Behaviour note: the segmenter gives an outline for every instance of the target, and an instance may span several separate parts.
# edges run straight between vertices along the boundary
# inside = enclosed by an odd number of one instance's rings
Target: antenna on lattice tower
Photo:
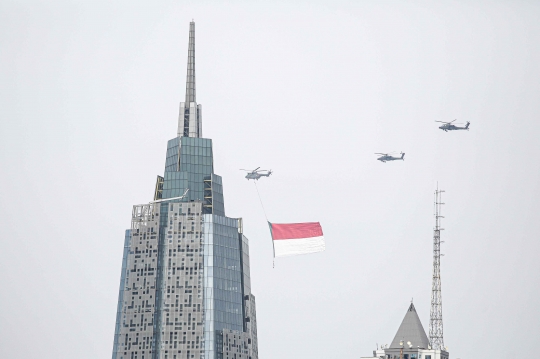
[[[441,202],[441,195],[444,191],[438,189],[438,183],[434,196],[434,207],[435,223],[433,241],[433,273],[432,282],[431,305],[430,315],[429,338],[431,348],[437,350],[444,350],[443,328],[442,305],[441,280],[440,269],[440,260],[441,256],[440,249],[441,242],[440,237],[440,233],[442,229],[440,226],[440,219],[444,218],[441,214],[441,207],[444,203]]]

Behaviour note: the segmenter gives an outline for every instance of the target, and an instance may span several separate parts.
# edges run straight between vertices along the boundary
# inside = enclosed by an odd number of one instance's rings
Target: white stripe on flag
[[[281,257],[302,254],[306,254],[320,252],[325,250],[325,242],[323,236],[319,236],[317,237],[302,238],[294,239],[290,239],[274,240],[273,243],[274,243],[275,257]]]

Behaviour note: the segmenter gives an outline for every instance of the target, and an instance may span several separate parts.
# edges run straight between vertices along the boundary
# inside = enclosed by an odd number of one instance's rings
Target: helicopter
[[[378,155],[383,155],[380,157],[376,159],[384,163],[388,161],[403,160],[404,162],[404,157],[405,153],[401,152],[401,157],[395,157],[385,153],[374,153]]]
[[[260,167],[258,167],[254,170],[250,170],[240,169],[248,172],[245,177],[246,179],[251,180],[249,179],[257,180],[262,177],[268,177],[272,174],[272,170],[259,170]],[[262,171],[266,171],[268,173],[259,173]]]
[[[439,128],[446,132],[454,130],[469,130],[470,121],[469,123],[468,121],[464,127],[457,126],[452,124],[455,120],[450,122],[438,121],[434,121],[437,122],[444,123]]]

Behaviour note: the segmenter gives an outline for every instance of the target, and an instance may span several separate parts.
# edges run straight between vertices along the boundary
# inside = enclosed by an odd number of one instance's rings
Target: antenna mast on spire
[[[197,102],[196,101],[195,73],[195,24],[192,20],[190,23],[189,33],[188,56],[187,71],[186,82],[186,86],[185,103]]]
[[[180,109],[179,114],[177,136],[192,137],[202,137],[202,107],[196,103],[196,87],[195,64],[195,23],[190,21],[189,32],[188,55],[187,66],[186,87],[185,102],[180,102]]]
[[[440,231],[443,230],[440,226],[440,218],[444,218],[441,214],[441,207],[444,203],[441,202],[441,193],[446,192],[442,190],[438,190],[438,185],[435,192],[434,213],[436,221],[434,230],[433,243],[433,272],[432,283],[431,306],[430,314],[429,337],[431,348],[437,350],[444,350],[443,329],[442,304],[441,282],[440,267],[440,260],[441,256],[440,249],[441,242],[440,237]]]

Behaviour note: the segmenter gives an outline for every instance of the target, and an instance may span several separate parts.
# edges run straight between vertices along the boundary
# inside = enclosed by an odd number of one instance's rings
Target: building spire
[[[408,347],[427,349],[429,345],[429,341],[427,336],[416,311],[414,304],[411,303],[401,324],[390,346],[391,349],[398,349],[403,347],[407,348],[407,342],[411,343]]]
[[[179,114],[177,136],[192,137],[202,137],[202,107],[196,103],[195,72],[195,24],[193,20],[190,23],[187,70],[185,102],[181,102]]]
[[[189,37],[188,54],[187,74],[186,83],[186,89],[185,102],[188,107],[190,102],[196,102],[195,72],[195,24],[193,20],[190,23]]]

